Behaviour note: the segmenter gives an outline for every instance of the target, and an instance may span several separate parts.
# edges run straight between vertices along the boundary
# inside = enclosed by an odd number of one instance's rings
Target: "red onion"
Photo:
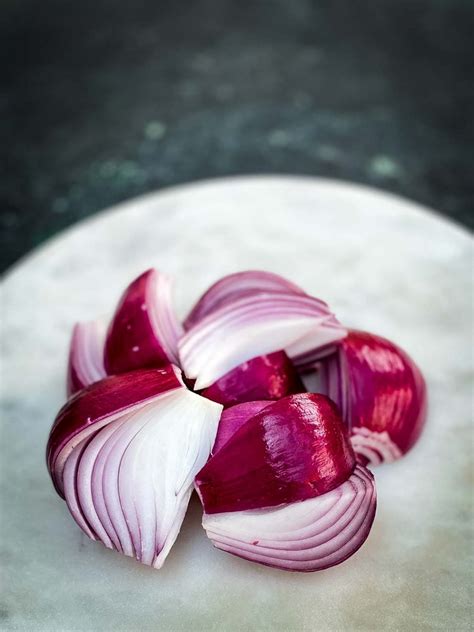
[[[189,329],[205,317],[225,305],[230,304],[241,298],[263,293],[281,293],[306,295],[302,289],[286,279],[276,274],[268,272],[252,270],[235,273],[225,276],[211,286],[197,302],[184,322],[185,329]]]
[[[337,403],[352,435],[351,440],[360,462],[375,464],[393,461],[407,452],[417,440],[422,430],[426,414],[426,386],[420,370],[406,353],[387,339],[369,333],[352,330],[341,343],[337,354],[321,362],[322,390]]]
[[[280,569],[292,571],[317,571],[339,564],[355,553],[366,540],[375,515],[376,505],[376,492],[372,474],[363,466],[357,465],[351,476],[336,488],[322,495],[299,502],[269,508],[216,514],[203,514],[203,526],[215,547],[248,560]]]
[[[213,443],[222,406],[187,390],[181,382],[177,368],[171,366],[161,369],[139,371],[105,379],[81,391],[67,403],[58,416],[52,430],[47,450],[50,473],[59,492],[63,494],[74,519],[88,536],[145,564],[160,568],[177,536],[191,495],[194,476],[206,461]]]
[[[67,378],[67,393],[68,397],[86,386],[106,377],[103,358],[106,326],[102,320],[81,323],[77,323],[74,327],[70,345]]]
[[[196,487],[206,514],[262,508],[314,497],[335,488],[350,476],[355,464],[355,458],[343,423],[333,402],[323,395],[305,393],[289,396],[268,405],[242,425],[212,457],[196,476]]]
[[[214,384],[200,392],[203,396],[227,406],[247,401],[262,400],[278,400],[287,395],[306,391],[296,370],[284,351],[277,352],[253,358],[233,369],[219,379]]]
[[[171,302],[171,282],[165,275],[151,268],[131,283],[124,293],[120,301],[108,330],[105,348],[105,367],[108,374],[122,373],[140,368],[161,367],[171,362],[177,364],[177,342],[182,332],[182,328],[174,313]]]
[[[124,292],[107,331],[100,321],[76,324],[72,335],[68,371],[68,400],[53,424],[47,446],[47,465],[56,490],[64,498],[75,521],[89,537],[140,562],[160,568],[178,534],[194,484],[204,508],[203,526],[215,546],[243,558],[285,570],[316,571],[338,564],[353,554],[367,538],[375,514],[376,495],[373,477],[364,465],[396,459],[412,447],[422,430],[426,408],[426,388],[421,373],[406,353],[384,338],[343,328],[326,304],[275,273],[251,271],[228,275],[206,290],[189,314],[182,328],[172,308],[170,280],[152,268],[134,280]],[[321,393],[305,393],[305,387]]]
[[[335,343],[346,335],[346,331],[338,322],[326,304],[318,299],[307,296],[280,292],[272,294],[264,293],[238,299],[219,308],[202,319],[185,334],[178,343],[180,363],[188,379],[196,379],[195,390],[201,390],[209,386],[238,365],[255,357],[284,349],[297,366],[300,356],[307,362],[310,355],[315,360]]]

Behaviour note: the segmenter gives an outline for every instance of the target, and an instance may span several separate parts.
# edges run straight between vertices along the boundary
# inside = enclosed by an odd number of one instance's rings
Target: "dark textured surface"
[[[3,0],[1,26],[3,90],[0,105],[5,170],[0,180],[1,264],[3,268],[59,230],[110,205],[143,192],[196,179],[240,173],[299,173],[348,179],[395,192],[435,208],[465,225],[474,226],[474,169],[471,70],[473,66],[474,3],[470,0],[405,0],[358,3],[343,1],[240,2],[207,0],[183,3],[146,0],[142,2],[43,0]]]

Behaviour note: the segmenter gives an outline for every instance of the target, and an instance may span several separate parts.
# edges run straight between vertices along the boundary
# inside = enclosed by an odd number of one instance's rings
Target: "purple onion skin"
[[[113,414],[124,412],[128,409],[145,403],[160,394],[183,386],[176,374],[177,369],[171,365],[163,368],[136,371],[116,376],[108,377],[85,388],[76,393],[60,410],[53,424],[47,444],[46,455],[48,469],[58,492],[62,497],[60,481],[56,481],[55,466],[56,460],[63,447],[76,435],[84,429],[91,426]]]
[[[278,351],[273,353],[257,357],[243,363],[230,371],[200,393],[204,396],[227,407],[240,403],[258,400],[278,400],[288,395],[305,392],[305,388],[297,371],[284,351]]]
[[[212,455],[216,454],[243,425],[251,418],[273,402],[269,401],[254,401],[238,404],[224,410],[220,419],[215,442],[212,451]]]
[[[380,433],[387,432],[390,438],[404,454],[417,442],[425,423],[427,406],[425,381],[419,369],[410,357],[401,349],[389,340],[366,332],[351,330],[348,335],[341,343],[344,364],[347,368],[349,388],[349,405],[351,409],[351,428],[364,427],[374,432]]]
[[[207,463],[196,476],[195,484],[206,514],[264,508],[311,498],[335,488],[350,476],[355,466],[355,457],[344,425],[335,404],[324,395],[303,393],[289,396],[269,405],[243,425]]]
[[[151,269],[145,272],[132,282],[124,292],[108,329],[104,353],[104,360],[105,368],[108,374],[116,374],[131,371],[136,369],[166,366],[170,362],[164,350],[157,339],[151,323],[147,308],[147,290],[155,271]]]

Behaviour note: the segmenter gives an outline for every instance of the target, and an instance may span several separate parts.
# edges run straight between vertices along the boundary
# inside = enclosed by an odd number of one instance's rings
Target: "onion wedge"
[[[107,333],[104,358],[107,374],[117,374],[141,368],[159,367],[178,362],[177,351],[177,342],[182,333],[182,328],[173,310],[171,300],[171,283],[168,277],[154,269],[150,269],[141,275],[128,286],[121,298]]]
[[[374,519],[376,508],[376,493],[373,475],[364,467],[358,464],[351,476],[336,488],[315,498],[271,508],[215,514],[204,514],[202,525],[215,547],[247,560],[283,570],[306,572],[322,570],[343,562],[357,551],[367,538]]]
[[[250,270],[227,275],[216,282],[202,295],[184,321],[184,328],[188,329],[196,324],[206,316],[225,305],[230,304],[241,298],[252,296],[263,293],[282,293],[305,295],[303,290],[288,280],[274,273],[256,270]]]
[[[336,487],[349,477],[355,467],[355,458],[345,427],[333,402],[323,395],[305,393],[289,396],[266,406],[242,425],[213,455],[196,477],[196,489],[207,514],[262,508],[314,497],[325,493]]]
[[[398,459],[413,447],[420,435],[426,418],[426,385],[420,370],[405,352],[389,340],[366,332],[351,330],[346,338],[342,341],[336,354],[321,361],[320,367],[322,391],[337,403],[351,434],[351,441],[361,463],[374,465]]]
[[[179,380],[174,368],[143,371],[105,379],[78,393],[60,412],[52,431],[48,448],[48,463],[58,491],[63,495],[76,522],[89,537],[100,541],[107,547],[133,557],[145,564],[161,568],[179,532],[193,488],[194,477],[207,460],[214,442],[222,406],[187,390]],[[89,413],[89,418],[80,413],[85,410]]]
[[[323,301],[304,295],[281,293],[272,294],[262,293],[238,299],[219,308],[206,316],[184,334],[178,343],[180,364],[188,378],[196,380],[194,389],[201,390],[209,386],[236,367],[252,358],[282,350],[299,366],[299,358],[303,359],[305,365],[332,351],[335,343],[345,337],[346,332]]]

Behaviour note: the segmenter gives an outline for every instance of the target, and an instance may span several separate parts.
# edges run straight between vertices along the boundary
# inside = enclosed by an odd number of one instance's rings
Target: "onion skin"
[[[275,353],[259,356],[241,364],[220,378],[213,384],[201,392],[202,396],[222,404],[226,407],[240,403],[258,400],[278,400],[288,395],[306,391],[304,386],[295,368],[284,351],[277,351]]]
[[[71,339],[68,362],[67,377],[67,396],[69,397],[83,388],[107,376],[105,369],[103,357],[104,352],[105,332],[105,324],[100,320],[82,323],[77,323],[74,327]]]
[[[336,401],[351,432],[353,445],[360,462],[375,464],[396,460],[410,450],[419,438],[425,422],[427,405],[425,381],[419,369],[407,353],[387,339],[366,332],[351,330],[346,338],[342,341],[337,355],[321,363],[323,391]]]
[[[107,333],[104,357],[107,374],[116,374],[143,368],[160,367],[177,362],[177,341],[183,331],[171,308],[170,283],[167,277],[154,269],[150,269],[133,281],[123,293]]]
[[[336,487],[349,477],[355,467],[355,457],[344,425],[334,403],[323,395],[305,393],[289,396],[267,406],[238,429],[235,433],[207,463],[197,475],[195,484],[206,514],[258,509],[315,497]]]
[[[57,492],[63,497],[62,472],[65,462],[73,448],[86,436],[110,421],[110,417],[116,417],[143,406],[158,396],[176,389],[184,388],[178,368],[169,364],[166,368],[143,370],[106,378],[89,386],[70,398],[57,415],[49,435],[46,452],[48,468]]]
[[[286,571],[312,572],[322,570],[341,563],[354,554],[364,543],[370,531],[376,513],[376,493],[373,475],[364,467],[358,464],[350,477],[339,486],[323,495],[300,502],[281,505],[274,508],[215,514],[204,514],[202,525],[215,547],[244,559]]]
[[[260,401],[245,402],[231,407],[224,410],[220,419],[216,439],[212,451],[213,455],[217,453],[239,429],[242,426],[251,418],[273,402],[267,401],[260,400]]]
[[[249,270],[227,275],[216,282],[201,296],[185,320],[184,325],[185,330],[195,325],[210,313],[243,297],[253,296],[263,293],[276,293],[280,292],[304,295],[306,294],[302,289],[286,279],[274,273],[256,270]]]

